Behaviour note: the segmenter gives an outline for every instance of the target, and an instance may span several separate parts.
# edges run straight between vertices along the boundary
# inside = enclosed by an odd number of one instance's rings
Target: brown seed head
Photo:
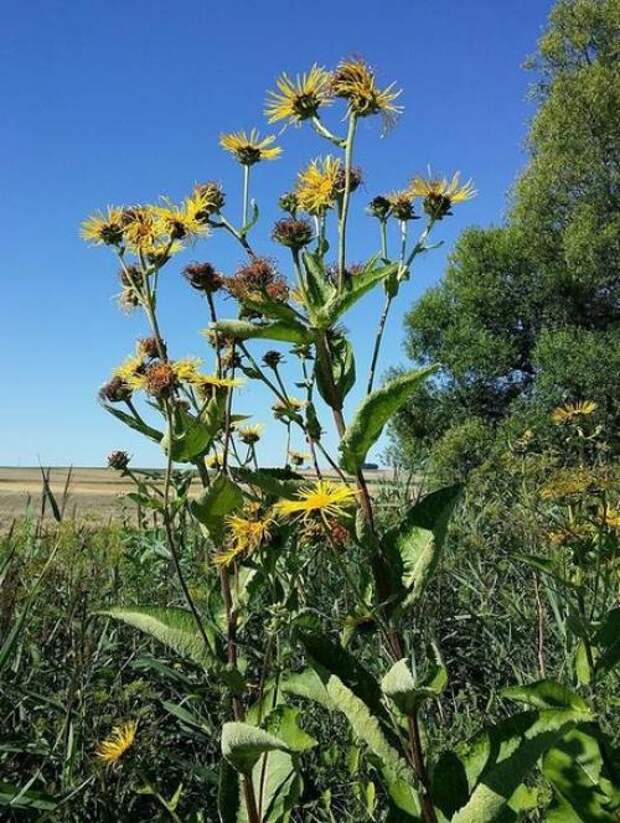
[[[147,385],[145,390],[152,396],[158,398],[168,397],[177,385],[177,379],[174,371],[171,365],[166,362],[156,362],[146,370]]]
[[[189,283],[193,288],[206,294],[211,294],[219,290],[224,285],[224,279],[209,262],[202,263],[196,262],[192,262],[186,266],[183,273]]]

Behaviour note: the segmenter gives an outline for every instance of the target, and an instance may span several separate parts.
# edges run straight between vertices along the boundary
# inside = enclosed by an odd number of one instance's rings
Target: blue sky
[[[174,5],[157,0],[64,0],[35,0],[5,6],[0,72],[5,125],[0,133],[1,178],[0,221],[2,228],[0,330],[3,358],[3,386],[0,402],[0,465],[101,465],[112,448],[127,448],[137,465],[160,465],[161,454],[97,407],[96,390],[147,329],[140,314],[125,316],[116,308],[116,265],[108,251],[89,248],[78,239],[79,222],[95,209],[113,203],[155,200],[161,193],[180,199],[197,180],[217,179],[225,186],[233,218],[239,210],[239,167],[217,147],[219,132],[255,126],[267,130],[262,113],[265,92],[281,71],[304,71],[315,61],[331,67],[344,55],[361,54],[376,66],[381,82],[398,81],[406,110],[395,130],[382,140],[377,120],[363,120],[355,160],[365,171],[365,185],[353,201],[351,260],[365,260],[378,247],[374,222],[364,214],[364,205],[377,193],[403,186],[412,174],[428,167],[474,178],[479,198],[460,207],[435,233],[446,244],[419,262],[390,319],[379,371],[402,362],[402,315],[422,293],[439,279],[457,235],[468,225],[488,225],[502,221],[508,190],[525,161],[523,142],[533,109],[526,96],[532,78],[520,68],[525,57],[533,51],[551,5],[547,0],[385,0],[381,2],[272,0],[268,3],[185,0]],[[216,235],[175,260],[164,271],[160,301],[162,324],[173,356],[211,355],[197,331],[207,324],[204,304],[178,274],[189,259],[209,260],[230,274],[244,259],[232,241]],[[253,238],[257,249],[275,253],[268,240],[278,194],[290,188],[299,167],[330,148],[308,128],[288,129],[281,137],[283,159],[256,167],[253,186],[263,216]],[[381,295],[367,297],[345,321],[356,344],[358,371],[365,375]],[[268,396],[260,389],[245,387],[237,399],[237,409],[267,423]],[[270,424],[262,445],[265,463],[279,463],[283,452],[280,427]],[[222,313],[231,313],[232,304],[222,302]],[[360,396],[351,394],[349,414]]]

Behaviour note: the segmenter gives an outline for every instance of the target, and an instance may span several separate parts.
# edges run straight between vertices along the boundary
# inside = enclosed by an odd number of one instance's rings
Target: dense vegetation
[[[354,163],[356,130],[361,119],[381,115],[389,125],[400,113],[397,88],[379,85],[374,70],[359,58],[345,59],[331,71],[316,66],[295,80],[283,75],[266,103],[269,121],[308,125],[335,153],[311,162],[279,202],[283,212],[271,237],[290,252],[290,278],[252,247],[259,208],[250,196],[255,164],[276,159],[282,148],[256,131],[221,135],[220,144],[241,167],[242,224],[227,218],[226,195],[216,183],[198,184],[183,202],[111,207],[84,222],[83,238],[113,254],[120,271],[122,307],[142,312],[146,334],[99,392],[103,408],[139,435],[160,444],[167,463],[163,473],[135,469],[127,452],[112,451],[108,464],[134,485],[126,517],[107,527],[67,520],[46,482],[44,493],[55,523],[28,515],[3,536],[0,551],[0,808],[9,820],[164,820],[233,823],[380,821],[387,823],[616,823],[620,818],[620,568],[616,422],[617,376],[610,368],[617,314],[614,199],[618,181],[613,151],[619,17],[618,0],[560,0],[540,48],[541,110],[532,132],[533,160],[522,179],[508,227],[467,233],[459,243],[445,282],[423,299],[409,318],[410,346],[418,366],[375,387],[386,317],[417,255],[428,251],[444,220],[475,194],[472,184],[453,178],[414,178],[400,191],[376,196],[367,208],[377,227],[377,252],[363,266],[348,266],[348,216],[361,178]],[[248,257],[231,276],[206,261],[185,266],[185,278],[210,311],[211,373],[196,358],[177,360],[160,326],[158,284],[185,245],[223,231]],[[343,318],[370,289],[383,289],[384,301],[360,406],[348,421],[344,402],[362,370]],[[260,466],[256,448],[261,428],[249,423],[236,391],[241,378],[262,383],[273,395],[272,414],[283,433],[284,466]],[[394,415],[410,460],[390,481],[371,486],[365,474],[366,455]],[[282,368],[283,350],[299,370],[293,394]],[[332,455],[323,435],[330,419],[340,443]],[[345,115],[332,129],[324,119],[328,103]],[[577,111],[593,100],[606,111],[599,119]],[[389,247],[388,220],[400,228],[399,248]],[[221,319],[223,293],[239,314]],[[418,238],[409,236],[416,217],[423,218]]]

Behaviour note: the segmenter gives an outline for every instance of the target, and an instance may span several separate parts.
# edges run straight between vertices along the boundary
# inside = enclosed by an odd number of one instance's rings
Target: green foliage
[[[192,501],[190,508],[193,515],[206,529],[214,543],[219,544],[223,536],[225,517],[241,507],[244,501],[243,493],[240,487],[223,474],[219,474],[198,501]]]

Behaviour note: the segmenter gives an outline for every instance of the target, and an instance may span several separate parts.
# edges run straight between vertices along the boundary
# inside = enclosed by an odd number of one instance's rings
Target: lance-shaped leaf
[[[161,608],[155,607],[142,607],[120,608],[116,607],[96,612],[100,615],[113,618],[148,634],[169,647],[181,656],[192,660],[203,667],[218,670],[223,666],[217,658],[215,650],[215,636],[211,627],[205,624],[205,630],[210,645],[207,647],[191,613],[185,609],[174,607]]]
[[[242,507],[244,500],[243,493],[239,486],[223,474],[219,474],[208,489],[204,493],[199,500],[191,502],[190,509],[195,518],[206,528],[212,540],[217,543],[222,540],[224,529],[224,522],[227,515]]]
[[[325,363],[321,362],[317,363],[316,376],[317,387],[323,399],[329,404],[336,400],[340,407],[346,396],[355,384],[356,375],[353,348],[349,340],[342,334],[334,334],[329,341],[329,362]],[[336,396],[332,396],[330,384],[333,380]],[[326,377],[326,372],[331,376],[331,380]]]
[[[377,284],[392,276],[399,268],[399,263],[392,263],[379,268],[366,268],[360,273],[350,277],[343,290],[334,294],[316,314],[315,320],[320,328],[326,328],[337,322],[340,317]]]
[[[402,822],[419,820],[420,804],[413,783],[414,777],[407,764],[393,744],[388,728],[387,714],[381,700],[381,690],[375,679],[347,652],[322,636],[303,634],[301,640],[311,659],[311,664],[327,695],[327,702],[316,685],[306,682],[311,698],[315,693],[323,705],[332,705],[346,717],[355,735],[364,741],[377,760],[385,781],[391,802],[398,808]]]
[[[620,607],[611,610],[605,619],[595,638],[595,642],[603,651],[597,663],[597,671],[608,673],[620,663]]]
[[[155,442],[160,442],[163,436],[162,432],[150,426],[143,421],[137,419],[132,415],[106,403],[102,403],[102,406],[111,414],[121,421],[126,425],[144,435]]]
[[[504,688],[501,692],[501,696],[525,704],[534,708],[550,709],[555,708],[571,708],[587,712],[589,707],[582,697],[567,687],[552,680],[546,679],[534,683]]]
[[[288,322],[297,323],[299,319],[299,315],[291,306],[286,303],[269,300],[261,296],[260,300],[258,299],[254,300],[247,298],[243,298],[242,302],[244,306],[267,317]]]
[[[299,322],[292,321],[276,320],[262,324],[239,320],[220,320],[210,327],[229,337],[241,340],[250,339],[267,339],[302,344],[312,342],[312,336],[309,330]]]
[[[217,799],[219,818],[222,823],[238,823],[239,819],[239,815],[242,805],[239,773],[226,759],[222,758],[220,762]]]
[[[336,290],[331,282],[320,255],[307,251],[302,254],[302,260],[304,267],[304,283],[306,296],[310,304],[308,308],[311,315],[314,321],[316,313],[335,295]]]
[[[236,769],[243,774],[250,775],[255,764],[264,753],[274,751],[281,751],[290,753],[290,749],[282,740],[270,733],[254,726],[240,722],[228,722],[222,727],[221,748],[224,758]]]
[[[404,405],[415,390],[426,378],[436,370],[437,366],[433,365],[398,377],[389,381],[385,385],[371,393],[363,400],[341,442],[341,464],[345,470],[354,473],[359,470],[369,450],[379,437],[385,425],[394,413]]]
[[[390,565],[392,579],[391,583],[395,607],[401,612],[410,607],[419,600],[439,562],[447,533],[449,521],[461,491],[461,486],[456,485],[438,490],[428,495],[412,507],[402,523],[386,532],[381,539],[382,549]]]
[[[404,714],[412,716],[416,714],[422,703],[429,699],[437,698],[445,688],[448,682],[447,671],[440,661],[433,666],[427,677],[419,685],[414,679],[406,658],[396,662],[382,680],[381,686],[383,691],[396,705]]]
[[[539,758],[577,724],[591,720],[591,713],[573,709],[544,709],[520,713],[485,730],[468,743],[442,755],[433,772],[433,797],[438,808],[451,823],[485,823],[498,820],[529,771],[535,766]]]
[[[264,468],[257,470],[252,470],[240,467],[231,467],[231,472],[234,478],[240,482],[258,488],[267,494],[279,498],[294,499],[302,486],[306,483],[302,476],[288,469],[272,468]]]

